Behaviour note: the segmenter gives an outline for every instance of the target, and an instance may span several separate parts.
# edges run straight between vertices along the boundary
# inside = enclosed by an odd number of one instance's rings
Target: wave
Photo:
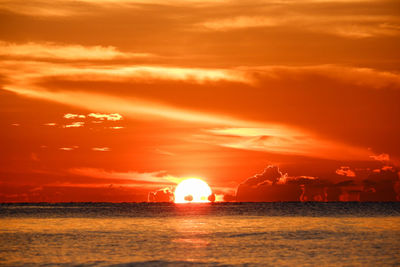
[[[214,262],[210,262],[192,261],[172,261],[156,260],[153,260],[149,261],[144,261],[132,262],[119,264],[107,265],[110,267],[126,267],[143,266],[147,267],[164,266],[195,266],[199,265],[206,266],[228,266],[226,265],[222,265],[218,263]]]

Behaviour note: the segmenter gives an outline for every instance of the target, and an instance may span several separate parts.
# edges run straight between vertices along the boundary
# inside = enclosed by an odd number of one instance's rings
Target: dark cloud
[[[173,191],[169,188],[163,188],[165,189],[161,189],[154,192],[150,192],[148,196],[148,201],[151,202],[173,202],[174,200],[174,195]]]
[[[344,176],[353,177],[357,176],[356,175],[355,172],[350,169],[350,167],[346,166],[342,166],[336,170],[336,174]]]
[[[400,200],[399,181],[399,176],[397,172],[394,168],[392,170],[384,167],[378,172],[374,172],[369,175],[368,178],[363,181],[364,189],[360,194],[360,201],[396,201]]]
[[[241,183],[245,186],[249,186],[252,187],[261,185],[264,183],[270,183],[275,184],[283,175],[277,166],[271,166],[273,165],[266,167],[262,174],[257,174],[252,177],[248,178],[244,183]]]
[[[134,189],[130,187],[107,185],[98,186],[94,185],[75,185],[71,184],[49,185],[40,186],[32,184],[30,185],[22,184],[2,183],[0,187],[0,203],[15,202],[142,202],[146,201],[146,194],[141,190]],[[0,174],[0,180],[2,178]]]
[[[237,189],[236,200],[240,202],[264,202],[287,201],[396,201],[400,200],[400,183],[398,171],[393,167],[384,166],[378,170],[370,170],[367,179],[363,180],[345,180],[336,182],[326,179],[316,177],[302,176],[291,177],[282,173],[277,166],[268,166],[261,174],[257,174],[240,184]]]
[[[234,195],[229,194],[225,194],[223,197],[223,201],[226,202],[235,202],[236,200],[236,196]]]
[[[286,175],[282,174],[282,173],[277,166],[269,166],[261,173],[249,178],[244,182],[237,188],[236,200],[240,202],[248,202],[281,201],[298,201],[301,193],[300,187],[296,184],[287,183],[285,184],[280,184],[277,182],[286,178]]]

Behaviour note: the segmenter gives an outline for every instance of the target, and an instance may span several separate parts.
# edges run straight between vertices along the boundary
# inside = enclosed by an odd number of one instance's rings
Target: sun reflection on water
[[[227,212],[225,206],[208,203],[198,204],[191,203],[182,205],[147,206],[145,209],[168,210],[168,215],[152,212],[150,216],[120,216],[120,212],[113,216],[101,216],[88,218],[86,213],[76,217],[66,217],[64,209],[60,218],[23,217],[0,218],[0,265],[12,266],[35,265],[101,265],[126,264],[138,265],[155,261],[165,265],[190,265],[189,263],[201,263],[205,265],[262,265],[267,262],[273,265],[335,265],[373,265],[377,266],[388,265],[393,266],[398,265],[398,248],[400,248],[400,217],[396,216],[357,217],[285,216],[261,216],[237,214],[232,216]],[[37,213],[48,214],[48,211],[34,211]]]

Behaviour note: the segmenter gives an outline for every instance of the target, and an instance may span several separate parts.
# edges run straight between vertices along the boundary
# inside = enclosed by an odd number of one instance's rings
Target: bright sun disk
[[[175,197],[175,203],[187,203],[191,202],[200,203],[211,202],[207,199],[212,193],[211,189],[208,184],[204,181],[200,179],[196,178],[190,178],[182,181],[176,188],[174,193]]]

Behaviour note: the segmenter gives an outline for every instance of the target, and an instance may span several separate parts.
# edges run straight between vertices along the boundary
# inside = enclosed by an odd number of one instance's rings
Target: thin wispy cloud
[[[92,150],[95,151],[103,152],[107,152],[111,150],[109,147],[93,147]]]
[[[86,118],[86,116],[81,114],[76,114],[68,113],[63,116],[63,117],[67,119],[71,119],[82,118]]]
[[[202,125],[243,129],[255,128],[266,129],[271,125],[268,121],[264,122],[245,119],[219,113],[204,112],[135,97],[122,97],[91,92],[62,90],[52,91],[39,87],[37,81],[44,79],[50,75],[62,75],[67,79],[88,81],[127,81],[136,75],[140,81],[141,70],[154,71],[158,74],[163,73],[165,79],[173,80],[177,78],[190,83],[193,79],[191,75],[198,75],[196,79],[208,78],[198,69],[185,68],[139,67],[101,69],[75,68],[71,66],[66,69],[64,65],[45,63],[31,66],[30,70],[23,66],[20,70],[5,73],[11,76],[11,73],[21,73],[19,81],[13,81],[11,77],[10,85],[3,86],[5,89],[23,96],[41,99],[64,104],[74,107],[100,111],[102,113],[90,113],[88,116],[99,121],[103,120],[116,121],[123,117],[119,114],[140,120],[166,118],[166,119]],[[332,65],[318,65],[316,66],[276,66],[238,67],[232,70],[204,70],[206,74],[212,73],[211,77],[224,73],[235,73],[236,81],[245,79],[247,84],[256,88],[261,82],[280,81],[289,79],[299,80],[315,75],[348,84],[376,89],[388,87],[395,88],[400,88],[400,77],[397,73],[388,71],[381,71],[370,68],[362,68]],[[270,133],[261,133],[257,136],[241,136],[240,141],[222,140],[221,133],[214,132],[215,137],[210,140],[218,140],[217,145],[227,147],[258,151],[265,151],[275,153],[292,153],[300,155],[315,156],[323,156],[333,158],[346,158],[353,156],[361,159],[369,156],[364,150],[347,144],[341,144],[335,141],[329,142],[301,130],[294,130],[290,127],[285,127],[288,133],[269,136]],[[85,122],[75,122],[64,126],[67,128],[82,127]],[[80,118],[85,115],[71,113],[64,115],[69,118]],[[179,75],[179,70],[183,70],[183,76]],[[131,71],[124,72],[127,68]]]
[[[20,0],[13,1],[0,1],[0,9],[15,13],[29,16],[52,17],[62,17],[81,16],[85,15],[89,16],[96,12],[100,8],[116,9],[119,8],[126,9],[130,8],[134,10],[138,8],[138,5],[144,5],[152,4],[168,6],[186,6],[190,5],[209,6],[214,6],[217,4],[228,2],[227,0],[147,0],[81,0],[77,1],[67,0],[55,0],[50,2],[43,0],[35,0],[27,2]]]
[[[19,44],[0,41],[0,56],[12,57],[30,59],[50,59],[73,60],[108,60],[122,58],[143,58],[152,56],[151,54],[145,53],[124,53],[112,46],[85,46],[73,44],[40,43],[36,43],[32,42]]]
[[[59,5],[65,1],[59,1],[58,5],[54,3],[50,3],[46,1],[38,0],[26,2],[27,1],[20,1],[0,1],[0,9],[19,14],[30,16],[34,16],[35,13],[37,16],[46,17],[63,17],[75,15],[83,13],[81,12],[77,13],[77,9],[72,8],[65,5]]]
[[[349,177],[356,177],[356,175],[354,171],[349,168],[351,167],[346,166],[342,166],[334,172],[336,172],[336,174]]]
[[[91,113],[87,116],[90,117],[101,120],[116,121],[123,119],[123,118],[120,114],[116,113],[107,114],[95,113]]]
[[[6,87],[5,89],[28,97],[38,98],[65,104],[76,107],[86,108],[90,105],[90,109],[107,111],[119,111],[118,113],[129,115],[137,119],[154,118],[167,118],[173,120],[183,121],[203,124],[230,125],[246,125],[250,122],[243,120],[241,120],[227,116],[200,112],[177,108],[175,107],[148,101],[132,98],[128,99],[114,96],[99,94],[66,91],[56,92],[32,90],[21,89],[19,88]],[[84,122],[73,122],[71,127],[80,127],[84,125]],[[145,115],[141,117],[137,117],[136,115]],[[76,99],[80,99],[80,101],[76,101]],[[256,125],[258,123],[250,123]]]
[[[72,146],[74,147],[63,147],[59,148],[59,150],[68,151],[72,151],[80,147],[76,146]]]
[[[169,156],[174,156],[175,154],[171,152],[165,150],[159,149],[154,150],[159,154]]]
[[[311,15],[303,14],[299,15],[291,14],[287,15],[279,14],[271,14],[267,16],[241,16],[228,18],[216,19],[203,22],[198,25],[199,29],[208,30],[223,31],[240,30],[252,28],[261,28],[290,27],[313,32],[317,32],[349,38],[366,38],[376,36],[393,36],[400,35],[400,20],[395,17],[371,16],[360,15],[333,17],[329,15],[325,16],[310,14]]]
[[[182,179],[169,175],[165,171],[147,172],[140,172],[130,171],[126,172],[108,171],[102,169],[92,168],[73,168],[69,170],[69,173],[82,176],[86,176],[101,179],[123,179],[137,182],[138,183],[148,183],[171,184],[175,184],[179,183]]]
[[[270,124],[265,128],[220,128],[205,130],[210,135],[197,135],[198,141],[213,143],[220,146],[245,150],[263,151],[265,152],[283,154],[302,155],[314,157],[334,159],[356,159],[367,160],[370,153],[367,148],[358,147],[329,140],[317,136],[302,130],[279,125]]]
[[[126,128],[122,126],[112,126],[107,128],[112,129],[117,129],[115,130]]]
[[[65,125],[64,128],[76,128],[83,127],[85,123],[86,122],[73,122],[73,123]]]
[[[38,87],[38,83],[53,78],[67,81],[104,82],[139,82],[154,83],[162,81],[179,81],[191,83],[220,82],[224,81],[247,84],[255,87],[259,81],[265,81],[269,80],[276,81],[294,77],[302,79],[308,75],[317,75],[345,83],[356,85],[365,86],[365,88],[379,88],[391,86],[395,88],[400,88],[400,76],[397,72],[370,68],[328,64],[324,65],[290,66],[283,65],[261,66],[239,66],[235,68],[227,69],[211,69],[181,68],[145,66],[134,66],[124,67],[120,65],[110,66],[98,65],[90,67],[86,66],[85,67],[66,64],[60,64],[41,62],[30,62],[28,65],[18,61],[3,61],[0,65],[3,69],[0,73],[8,78],[6,85],[29,87],[33,86]]]
[[[381,153],[383,154],[374,155],[372,155],[369,157],[375,160],[384,162],[387,161],[391,160],[390,159],[390,156],[386,153]]]
[[[79,65],[53,63],[32,61],[24,62],[8,60],[0,63],[3,69],[0,73],[10,78],[9,82],[21,84],[35,83],[46,78],[58,77],[70,81],[101,81],[120,82],[139,81],[153,83],[161,80],[178,81],[185,81],[199,83],[225,81],[244,83],[248,83],[252,82],[246,76],[244,72],[233,69],[213,69],[180,67],[150,66],[134,65],[135,66],[117,64],[111,65],[106,65],[98,64],[81,66]]]
[[[63,17],[89,15],[93,14],[97,9],[95,8],[106,8],[113,9],[120,8],[125,9],[130,8],[134,10],[138,8],[138,5],[147,4],[145,5],[153,4],[157,6],[178,6],[183,7],[187,6],[206,7],[212,8],[219,7],[229,7],[236,4],[236,1],[222,0],[82,0],[78,1],[64,0],[56,0],[49,3],[48,1],[40,0],[35,0],[27,2],[20,0],[13,1],[4,1],[0,2],[0,8],[11,12],[30,16],[53,17]],[[339,4],[358,3],[373,3],[378,1],[376,0],[307,0],[301,2],[304,4],[314,4],[335,3]],[[253,1],[254,3],[276,5],[283,5],[290,6],[296,4],[296,1],[288,0],[278,0],[270,1],[264,0],[262,1]]]
[[[375,88],[377,89],[387,87],[392,87],[395,89],[400,89],[400,77],[399,73],[391,71],[386,71],[370,68],[327,64],[325,65],[293,66],[269,66],[247,67],[237,67],[241,70],[246,71],[248,76],[256,76],[263,80],[281,80],[289,78],[303,79],[310,75],[317,75],[321,77],[325,77],[339,82],[359,86],[363,86],[366,88]]]
[[[354,158],[367,160],[370,154],[369,150],[338,142],[326,140],[311,133],[295,128],[263,122],[258,122],[247,120],[243,120],[218,114],[202,113],[185,109],[143,101],[136,99],[130,99],[130,100],[98,94],[66,91],[62,92],[36,91],[32,91],[20,89],[12,89],[14,92],[31,97],[45,99],[81,108],[85,108],[89,105],[91,109],[109,111],[116,111],[127,116],[137,119],[139,114],[141,119],[150,118],[166,118],[183,122],[190,122],[210,126],[223,126],[231,128],[218,128],[205,131],[210,135],[199,135],[195,138],[199,141],[210,143],[220,146],[239,149],[270,152],[274,153],[304,155],[314,157],[318,157],[338,159],[347,159]],[[76,121],[70,127],[80,127],[84,125]],[[233,139],[228,136],[234,136],[239,139]],[[76,99],[82,100],[77,103]]]
[[[229,30],[249,28],[258,27],[270,27],[275,26],[281,24],[277,19],[273,19],[266,17],[258,17],[238,16],[240,17],[227,18],[214,20],[210,20],[199,24],[199,27],[203,27],[206,29],[221,31],[225,31]]]
[[[231,8],[231,16],[223,12],[215,14],[211,17],[203,16],[207,19],[195,25],[195,30],[206,31],[233,31],[258,28],[263,28],[269,30],[278,30],[284,28],[288,31],[304,32],[326,34],[344,38],[368,38],[380,36],[396,36],[400,35],[399,25],[400,21],[397,15],[392,12],[395,7],[395,3],[379,3],[379,1],[304,1],[300,2],[296,1],[257,1],[257,10],[251,5],[243,5],[239,11],[236,7],[234,3],[225,3],[226,8]],[[376,7],[380,6],[382,9],[377,12],[370,12],[370,10],[363,8],[368,2]],[[391,9],[391,4],[394,4]]]

